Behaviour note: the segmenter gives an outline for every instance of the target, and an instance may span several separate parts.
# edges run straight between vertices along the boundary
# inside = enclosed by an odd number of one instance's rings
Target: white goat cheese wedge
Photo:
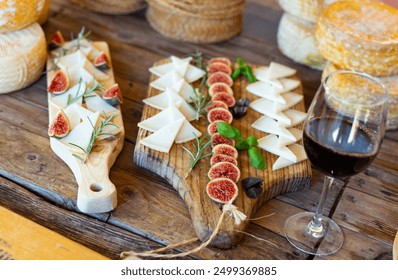
[[[86,105],[88,109],[94,112],[99,111],[102,116],[104,112],[108,118],[111,115],[119,115],[120,111],[116,108],[111,105],[110,105],[105,101],[99,95],[94,92],[93,91],[90,95],[85,98]]]
[[[75,106],[72,105],[67,107],[64,110],[64,112],[67,116],[69,121],[70,127],[71,131],[72,130],[82,122],[81,118],[77,111],[76,112]],[[90,112],[91,114],[93,113],[91,112]],[[80,106],[79,104],[78,106]]]
[[[289,117],[284,114],[284,112],[274,112],[273,107],[273,102],[264,98],[260,98],[262,99],[258,99],[253,102],[251,102],[249,106],[254,110],[260,113],[278,121],[280,123],[285,124],[284,126],[290,125],[291,121]]]
[[[282,84],[283,85],[283,89],[281,93],[288,92],[294,90],[300,86],[300,81],[294,79],[286,78],[282,78],[279,80]]]
[[[260,81],[253,83],[249,84],[246,88],[246,90],[253,94],[266,99],[283,104],[286,104],[286,100],[282,97],[280,89],[277,89],[270,84],[265,82]]]
[[[288,77],[293,75],[296,74],[296,70],[287,66],[278,63],[272,62],[271,62],[269,66],[269,68],[267,72],[267,78],[270,79],[278,79]]]
[[[164,76],[171,72],[175,71],[180,72],[181,69],[183,69],[186,62],[189,62],[193,59],[190,57],[182,59],[178,58],[179,57],[172,56],[171,58],[172,62],[161,65],[155,66],[150,68],[149,71],[154,74],[160,77]],[[189,63],[186,71],[183,77],[186,81],[186,82],[191,83],[201,78],[205,75],[205,71],[201,69],[190,64]]]
[[[78,125],[72,130],[70,132],[67,136],[61,139],[61,142],[68,146],[69,149],[73,152],[84,157],[84,153],[81,149],[76,146],[78,146],[85,150],[87,150],[94,128],[97,124],[99,117],[99,111],[91,114],[88,118],[85,119]]]
[[[195,134],[197,137],[201,137],[202,133],[193,126],[189,121],[185,119],[175,139],[175,142],[179,144],[179,143],[183,143],[195,139]]]
[[[294,140],[287,138],[283,136],[279,136],[278,139],[278,147],[281,147],[290,145],[295,143],[296,142],[301,140],[303,131],[299,129],[295,128],[292,127],[287,130],[294,136],[296,140]]]
[[[86,89],[85,84],[82,83],[81,85],[77,84],[70,88],[64,93],[60,94],[51,94],[51,99],[50,99],[52,103],[61,108],[66,108],[68,105],[68,100],[74,98],[78,96],[82,96]],[[81,105],[82,103],[82,97],[81,97],[74,103],[76,103]]]
[[[150,86],[156,89],[163,91],[167,88],[171,88],[178,82],[182,79],[184,79],[178,73],[173,70],[173,71],[167,73],[154,81],[150,83]]]
[[[189,63],[189,61],[180,59],[172,55],[171,60],[173,64],[174,71],[176,71],[181,77],[185,77],[186,74],[188,69]]]
[[[151,132],[154,132],[158,130],[176,120],[181,118],[185,118],[184,116],[175,105],[172,104],[169,106],[164,110],[157,114],[138,123],[138,127],[147,130]]]
[[[181,111],[188,121],[192,121],[192,120],[196,119],[196,113],[188,103],[179,95],[172,89],[170,88],[165,88],[167,89],[163,92],[152,97],[144,99],[143,102],[148,105],[160,110],[163,110],[167,108],[170,103],[174,103],[178,102],[180,103],[179,110]]]
[[[295,142],[299,140],[286,128],[278,126],[278,122],[271,118],[266,116],[262,116],[252,124],[252,127],[258,130],[266,133],[273,134],[280,136]]]
[[[152,149],[162,152],[168,153],[170,150],[181,127],[185,119],[186,118],[182,118],[168,124],[147,137],[141,140],[140,143],[145,146]]]
[[[294,162],[282,157],[279,157],[275,162],[272,167],[272,169],[273,171],[281,169],[292,165],[299,162],[303,161],[307,159],[307,155],[306,155],[304,147],[298,144],[293,144],[289,146],[289,149],[295,154],[297,158],[297,162]]]
[[[283,99],[286,101],[286,104],[282,104],[277,102],[274,102],[273,107],[273,111],[276,112],[280,112],[290,108],[296,105],[303,99],[303,95],[291,92],[287,92],[282,94]]]
[[[288,123],[285,118],[276,119],[278,120],[278,125],[284,127],[291,127],[295,126],[299,124],[305,120],[307,114],[303,112],[292,109],[288,109],[282,112],[287,119],[289,119]]]
[[[281,82],[277,79],[269,79],[268,76],[269,67],[268,66],[264,66],[264,67],[257,68],[253,70],[254,75],[256,76],[257,80],[268,83],[269,84],[278,89],[283,89],[283,86]]]
[[[167,63],[151,67],[149,70],[152,74],[159,76],[159,77],[165,75],[165,74],[174,70],[174,63],[172,62],[168,63]],[[192,57],[182,58],[183,61],[187,61],[189,63],[192,59]]]
[[[184,79],[181,79],[175,83],[172,87],[172,89],[176,92],[182,97],[183,97],[186,102],[190,103],[192,102],[192,98],[196,97],[195,96],[192,86],[187,83]]]
[[[293,162],[297,162],[298,158],[297,157],[289,148],[285,146],[281,147],[278,146],[278,137],[275,135],[271,134],[269,135],[264,137],[258,140],[258,147],[262,148],[264,150],[289,160]]]

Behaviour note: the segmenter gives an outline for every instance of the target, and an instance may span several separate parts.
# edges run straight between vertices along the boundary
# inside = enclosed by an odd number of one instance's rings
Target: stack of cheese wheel
[[[41,27],[37,22],[45,5],[45,0],[3,0],[0,4],[0,63],[3,71],[0,71],[0,94],[15,91],[27,87],[39,78],[43,70],[47,55],[45,35]]]
[[[324,6],[334,0],[278,0],[279,4],[284,12],[280,20],[277,35],[277,41],[280,51],[286,56],[298,63],[306,65],[312,68],[322,70],[326,65],[326,60],[320,55],[316,45],[315,34],[315,25],[318,17]]]
[[[362,0],[364,1],[342,1],[332,4],[320,15],[317,26],[316,35],[319,51],[332,65],[325,69],[324,74],[334,69],[347,69],[365,72],[378,77],[385,83],[389,90],[389,106],[387,122],[387,129],[398,129],[398,123],[398,10],[390,6],[377,2]]]

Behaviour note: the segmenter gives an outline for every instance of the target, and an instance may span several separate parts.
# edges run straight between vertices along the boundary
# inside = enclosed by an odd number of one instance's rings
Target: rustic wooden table
[[[13,211],[113,259],[119,259],[122,251],[130,250],[141,251],[183,241],[196,236],[186,207],[176,191],[161,178],[134,165],[133,153],[143,106],[142,99],[146,96],[149,76],[148,68],[155,62],[171,55],[183,56],[197,49],[212,56],[242,57],[249,63],[268,65],[273,60],[296,68],[303,85],[306,106],[308,106],[320,82],[321,72],[294,63],[279,52],[276,42],[276,32],[282,12],[275,0],[249,0],[244,15],[244,28],[240,35],[227,42],[207,45],[197,45],[168,39],[152,30],[145,19],[145,11],[125,16],[110,16],[92,13],[66,1],[52,0],[51,15],[44,28],[47,37],[58,29],[65,34],[76,33],[84,26],[91,31],[93,40],[104,40],[109,43],[116,78],[126,98],[122,110],[126,132],[125,147],[111,170],[110,177],[117,187],[118,197],[118,207],[112,213],[89,215],[80,213],[76,206],[76,183],[71,171],[51,150],[47,134],[48,122],[46,83],[45,74],[35,85],[20,91],[0,96],[0,205]],[[334,187],[329,197],[325,214],[331,217],[342,227],[346,240],[341,250],[323,259],[391,259],[393,243],[398,227],[398,131],[391,131],[386,134],[380,153],[375,161],[365,172],[351,178],[345,188],[341,182]],[[282,230],[285,219],[295,213],[305,210],[313,211],[319,198],[323,177],[314,170],[312,186],[309,190],[279,196],[265,203],[258,211],[257,218],[275,212],[270,218],[253,221],[247,229],[248,233],[234,249],[225,250],[209,247],[190,257],[196,259],[314,259],[314,257],[302,253],[291,246],[284,237]]]

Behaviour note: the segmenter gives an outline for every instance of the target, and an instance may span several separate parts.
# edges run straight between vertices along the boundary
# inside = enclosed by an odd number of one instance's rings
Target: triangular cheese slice
[[[291,92],[288,92],[281,95],[286,102],[286,104],[282,104],[277,102],[274,102],[273,107],[273,111],[276,112],[280,112],[290,108],[294,106],[300,102],[303,98],[303,95]]]
[[[169,106],[169,107],[157,114],[138,123],[138,127],[147,130],[151,132],[154,132],[158,130],[176,120],[181,118],[185,118],[184,116],[178,109],[175,105],[174,105]]]
[[[294,90],[300,86],[300,81],[298,80],[286,78],[283,78],[279,80],[282,83],[283,87],[283,92],[279,92],[282,93],[288,92]]]
[[[74,153],[80,155],[83,159],[84,155],[82,150],[77,147],[78,146],[87,151],[88,144],[89,145],[92,134],[99,118],[99,111],[91,114],[88,118],[85,119],[78,125],[72,130],[70,132],[67,136],[61,139],[61,142],[68,146],[70,150]]]
[[[270,79],[278,79],[288,77],[294,75],[296,72],[296,70],[294,69],[278,63],[272,62],[271,61],[267,74],[267,78]]]
[[[280,90],[275,90],[275,87],[265,82],[259,81],[254,83],[249,84],[246,88],[246,90],[253,94],[263,98],[265,98],[272,101],[284,104],[286,104],[286,102],[283,97],[282,97],[278,91],[282,91]]]
[[[172,62],[168,62],[170,63],[167,63],[151,67],[149,70],[152,74],[159,76],[159,77],[164,75],[174,70],[174,63]],[[189,63],[192,59],[192,57],[182,58],[183,61],[187,61]]]
[[[253,128],[266,133],[278,135],[293,141],[298,141],[296,137],[287,129],[278,125],[278,122],[271,118],[266,116],[262,116],[252,124]]]
[[[262,149],[271,153],[287,159],[293,162],[297,162],[297,156],[287,147],[286,146],[282,147],[278,147],[278,137],[275,135],[271,134],[258,140],[258,147],[262,148]]]
[[[172,89],[176,92],[182,97],[189,103],[191,103],[193,98],[195,98],[194,90],[192,86],[185,81],[184,79],[181,79],[175,83],[172,87]]]
[[[109,79],[109,75],[108,75],[103,72],[99,70],[87,59],[84,65],[84,69],[85,69],[91,74],[95,77],[95,79],[100,81],[104,81],[108,79]]]
[[[87,117],[93,114],[93,111],[89,110],[82,106],[78,104],[73,104],[69,107],[74,107],[76,112],[81,120],[82,121],[86,119],[87,119]],[[100,112],[99,112],[100,114],[102,113]]]
[[[182,79],[183,79],[177,72],[173,71],[171,71],[152,82],[151,81],[150,86],[156,89],[163,91],[167,88],[171,88],[178,82]]]
[[[192,121],[192,120],[196,119],[196,113],[188,103],[179,95],[172,89],[170,88],[165,88],[167,89],[163,92],[159,94],[149,98],[144,99],[143,102],[148,105],[160,110],[163,110],[167,108],[170,103],[174,103],[178,102],[182,105],[179,106],[179,110],[181,111],[188,121]]]
[[[264,67],[256,68],[253,72],[257,80],[268,83],[269,84],[276,88],[281,89],[283,89],[283,86],[281,82],[277,79],[269,79],[268,76],[269,67],[265,66]]]
[[[197,137],[201,137],[202,133],[193,126],[192,126],[190,122],[186,120],[185,119],[176,137],[175,142],[179,144],[179,143],[183,143],[195,139],[195,134],[196,136]]]
[[[290,166],[296,163],[303,161],[307,159],[307,155],[306,155],[304,147],[298,144],[294,144],[289,146],[289,149],[295,154],[297,158],[296,162],[291,161],[285,158],[281,157],[278,158],[273,165],[272,168],[273,171]]]
[[[178,58],[179,57],[172,56],[171,58],[173,65],[174,71],[178,73],[181,77],[185,77],[186,74],[188,69],[189,63],[189,61]]]
[[[88,109],[94,112],[99,111],[103,116],[104,112],[108,118],[110,116],[113,115],[119,115],[120,111],[111,105],[110,105],[97,94],[94,92],[85,98],[86,105]]]
[[[155,150],[162,152],[168,153],[170,150],[181,127],[185,119],[186,118],[181,118],[181,119],[174,121],[160,129],[155,132],[147,137],[141,140],[140,143],[141,144]]]
[[[81,123],[81,119],[79,114],[77,112],[75,108],[75,106],[71,105],[64,109],[64,111],[68,118],[70,126],[71,131],[72,130]],[[78,106],[80,106],[79,104]]]
[[[258,99],[253,102],[251,102],[249,106],[254,110],[273,119],[274,119],[281,123],[286,124],[283,126],[289,125],[291,124],[291,120],[283,113],[285,112],[274,112],[273,107],[273,102],[264,98],[260,98],[262,99]]]
[[[286,122],[286,118],[283,118],[277,119],[278,121],[278,125],[285,127],[290,127],[295,126],[299,124],[305,120],[307,114],[303,112],[292,109],[288,109],[284,111],[283,112],[284,116],[288,118],[290,120]]]
[[[70,68],[74,66],[80,66],[80,67],[84,66],[84,65],[87,60],[87,58],[82,53],[80,50],[78,50],[74,52],[60,57],[55,59],[54,61],[57,66],[61,68]]]
[[[281,147],[290,145],[295,143],[296,142],[301,140],[302,138],[303,131],[299,129],[295,128],[292,127],[287,130],[294,136],[296,140],[292,140],[292,139],[281,136],[278,137],[278,147]]]
[[[57,94],[51,94],[51,102],[59,107],[64,108],[68,107],[68,102],[69,98],[73,99],[77,96],[82,96],[86,89],[85,84],[81,83],[83,84],[77,84],[68,89],[65,93],[60,94],[56,95]],[[82,105],[82,97],[80,97],[75,103]]]

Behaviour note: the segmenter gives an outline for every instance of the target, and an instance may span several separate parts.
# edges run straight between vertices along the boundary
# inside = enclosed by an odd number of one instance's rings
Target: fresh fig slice
[[[238,152],[236,148],[230,145],[224,144],[221,144],[214,146],[212,150],[213,155],[220,154],[230,156],[236,159],[238,158]]]
[[[237,165],[238,164],[236,159],[230,156],[225,155],[221,154],[215,154],[210,158],[210,162],[211,166],[215,165],[216,163],[223,162],[229,162],[235,165]]]
[[[210,75],[216,72],[222,72],[228,74],[226,75],[231,75],[232,71],[231,67],[225,64],[226,63],[218,62],[212,62],[214,63],[210,63],[207,67],[207,71],[209,75]]]
[[[226,83],[228,86],[232,87],[233,83],[233,82],[232,78],[228,74],[221,72],[216,72],[208,76],[207,83],[208,87],[209,87],[214,84],[220,82]]]
[[[119,105],[123,103],[123,99],[120,88],[119,87],[117,83],[113,85],[113,86],[106,90],[102,97],[106,102],[113,106],[115,106]]]
[[[225,102],[219,101],[212,101],[210,105],[206,107],[206,112],[209,112],[211,109],[216,108],[221,108],[228,109],[228,107]]]
[[[211,59],[210,58],[209,64],[211,64],[217,62],[223,63],[229,66],[230,68],[231,64],[231,63],[230,59],[229,59],[225,57],[216,57]]]
[[[58,29],[51,37],[48,46],[49,50],[53,50],[58,48],[64,45],[65,41],[63,36],[61,32]]]
[[[55,72],[55,74],[50,82],[48,89],[49,92],[55,94],[61,94],[65,92],[69,87],[69,79],[68,74],[65,70],[61,69]]]
[[[222,120],[217,120],[213,122],[208,125],[207,130],[207,131],[209,135],[213,135],[218,132],[217,129],[217,124],[220,122],[225,122]]]
[[[210,123],[211,123],[217,120],[222,120],[228,123],[228,124],[232,123],[233,119],[233,117],[229,110],[222,108],[212,108],[207,114],[207,118],[209,122]]]
[[[230,94],[231,95],[233,95],[233,91],[231,87],[225,83],[221,82],[219,82],[211,85],[208,91],[209,95],[212,97],[215,93],[222,92],[226,92]]]
[[[226,92],[219,92],[212,96],[212,101],[221,101],[225,103],[228,107],[233,107],[235,105],[236,101],[234,97],[235,96],[233,96]]]
[[[93,63],[95,67],[101,70],[106,70],[110,68],[109,60],[104,52],[102,52],[94,59]]]
[[[206,188],[206,192],[209,197],[213,200],[220,203],[226,203],[233,202],[236,198],[238,194],[238,188],[236,184],[232,180],[225,178],[217,178],[212,180],[207,184]]]
[[[212,146],[215,146],[219,144],[227,144],[233,146],[235,146],[235,141],[232,139],[230,139],[218,133],[214,133],[212,137]]]
[[[65,137],[70,131],[70,124],[69,120],[67,116],[62,109],[60,110],[59,110],[57,114],[50,124],[48,130],[48,134],[50,137],[61,138]]]
[[[211,167],[208,173],[208,176],[210,180],[217,178],[227,178],[231,180],[235,183],[237,183],[240,177],[240,172],[239,168],[235,165],[229,162],[219,162],[212,166]]]

